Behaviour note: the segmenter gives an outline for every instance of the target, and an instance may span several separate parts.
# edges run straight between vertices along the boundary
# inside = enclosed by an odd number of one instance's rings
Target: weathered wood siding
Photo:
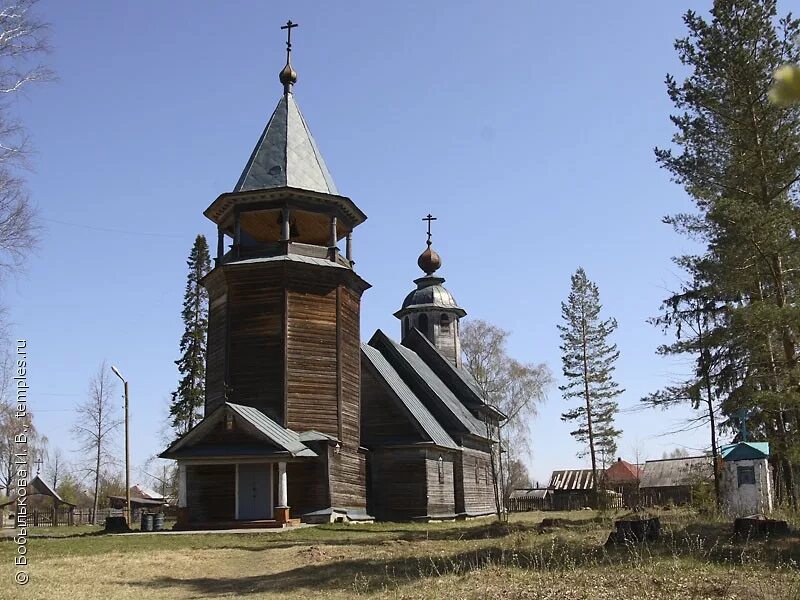
[[[283,352],[283,330],[284,296],[281,269],[271,266],[255,265],[251,268],[237,267],[228,271],[228,381],[230,387],[228,397],[230,401],[257,408],[278,423],[282,423],[284,419]]]
[[[224,401],[225,367],[227,336],[227,286],[222,269],[215,269],[206,278],[204,283],[209,295],[209,313],[207,339],[205,403],[205,414],[208,415]]]
[[[455,513],[454,470],[454,457],[453,453],[443,451],[429,450],[426,454],[426,463],[428,515],[432,517],[453,517]]]
[[[323,509],[331,506],[330,499],[327,458],[325,451],[326,443],[319,448],[314,444],[314,450],[321,454],[319,459],[287,464],[287,490],[290,512],[293,518],[298,518],[307,513]]]
[[[363,453],[343,445],[337,454],[333,448],[329,448],[329,466],[331,497],[331,506],[342,508],[366,508],[366,462]]]
[[[412,443],[424,441],[422,436],[412,423],[409,416],[399,407],[384,383],[368,364],[365,360],[361,380],[362,389],[361,404],[361,413],[362,443],[371,450],[375,446],[387,443]]]
[[[324,281],[303,281],[292,278],[287,295],[287,402],[286,427],[298,431],[314,429],[339,438],[337,335],[337,291],[335,286],[324,285]]]
[[[187,504],[190,522],[201,522],[225,520],[235,520],[235,465],[188,465],[186,474],[187,482]]]
[[[339,367],[340,377],[341,432],[340,437],[344,446],[357,450],[361,443],[360,427],[361,411],[361,363],[360,340],[360,294],[343,286],[339,286],[339,317],[338,321],[339,331],[340,363]]]
[[[457,483],[455,487],[457,512],[469,515],[489,514],[495,510],[493,485],[491,471],[490,453],[463,447],[456,460],[456,472]]]
[[[407,520],[426,516],[428,511],[426,489],[426,465],[424,449],[379,449],[369,454],[370,503],[368,509],[372,515],[381,520]]]

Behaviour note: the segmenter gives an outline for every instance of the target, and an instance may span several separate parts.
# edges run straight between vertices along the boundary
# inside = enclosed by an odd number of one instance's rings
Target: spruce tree
[[[596,491],[598,482],[597,453],[610,458],[616,454],[616,440],[622,432],[614,427],[614,418],[618,410],[617,397],[625,391],[613,380],[614,364],[620,354],[616,346],[607,340],[617,327],[616,319],[600,319],[601,306],[598,287],[588,279],[582,267],[571,278],[571,288],[567,301],[561,304],[563,324],[557,326],[560,332],[563,370],[567,383],[559,387],[566,401],[579,400],[579,405],[562,414],[562,420],[575,423],[578,427],[570,434],[586,447],[578,456],[590,455]]]
[[[182,314],[185,329],[180,341],[181,358],[175,361],[181,376],[177,391],[173,392],[170,413],[173,419],[172,425],[178,435],[182,435],[190,429],[202,418],[201,409],[204,405],[205,381],[206,339],[208,321],[208,294],[200,281],[210,269],[210,259],[207,241],[203,235],[198,235],[187,260],[188,272]]]

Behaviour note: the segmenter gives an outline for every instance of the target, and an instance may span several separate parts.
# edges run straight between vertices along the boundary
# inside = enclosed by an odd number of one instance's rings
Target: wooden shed
[[[713,482],[714,477],[712,459],[708,456],[696,456],[646,461],[640,484],[641,503],[650,506],[672,504],[680,505],[691,503],[693,495],[693,488],[699,484]]]

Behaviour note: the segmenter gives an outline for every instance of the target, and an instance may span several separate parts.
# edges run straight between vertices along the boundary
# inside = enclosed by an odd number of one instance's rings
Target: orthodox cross
[[[40,471],[41,465],[43,462],[40,456],[35,462],[37,465],[37,475],[39,475]]]
[[[740,442],[747,442],[748,440],[747,420],[748,412],[746,408],[741,408],[738,412],[739,428],[739,432]]]
[[[287,48],[287,63],[288,63],[291,50],[291,30],[299,25],[295,23],[290,20],[288,20],[285,26],[281,26],[281,30],[287,30],[287,40],[286,44]]]
[[[432,234],[431,233],[431,222],[437,220],[437,218],[433,216],[429,213],[426,217],[421,220],[427,221],[427,245],[432,245],[431,238]]]

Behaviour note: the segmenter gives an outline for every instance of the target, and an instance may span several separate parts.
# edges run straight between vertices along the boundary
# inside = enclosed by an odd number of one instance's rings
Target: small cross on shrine
[[[35,462],[37,465],[37,475],[41,474],[40,473],[41,466],[43,462],[43,461],[40,456]]]
[[[427,243],[429,246],[432,244],[431,239],[432,234],[431,233],[431,222],[438,219],[429,213],[426,217],[421,220],[427,221],[427,237],[428,235]]]

